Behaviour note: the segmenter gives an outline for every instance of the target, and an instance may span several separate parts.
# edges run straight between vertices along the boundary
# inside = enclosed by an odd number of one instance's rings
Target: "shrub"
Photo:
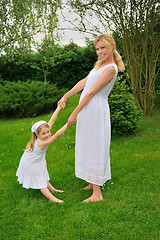
[[[28,82],[12,82],[4,81],[2,86],[1,84],[0,101],[1,102],[0,109],[0,116],[3,117],[20,117],[18,118],[26,117],[30,117],[38,115],[49,112],[50,111],[56,106],[57,102],[66,91],[66,89],[60,89],[62,90],[57,89],[56,85],[36,81],[32,82],[26,81]]]
[[[130,90],[125,80],[122,79],[122,76],[119,76],[117,79],[115,84],[112,90],[108,100],[110,108],[111,121],[112,129],[112,134],[117,135],[126,135],[133,134],[137,129],[139,125],[139,121],[141,118],[142,112],[138,110],[134,99],[133,95],[129,92]]]
[[[84,48],[80,47],[76,48],[78,49],[74,48],[74,51],[63,52],[65,53],[55,60],[55,65],[50,71],[47,77],[47,79],[51,82],[55,83],[60,89],[64,86],[67,88],[71,88],[80,80],[86,77],[91,69],[93,68],[95,61],[96,63],[97,57],[95,51],[95,50],[90,47]]]

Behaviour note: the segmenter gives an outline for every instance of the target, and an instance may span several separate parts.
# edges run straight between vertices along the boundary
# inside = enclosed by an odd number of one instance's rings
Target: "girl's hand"
[[[74,125],[74,121],[75,122],[77,118],[77,113],[76,115],[73,111],[72,113],[68,119],[67,126],[68,127],[72,125],[73,123]]]

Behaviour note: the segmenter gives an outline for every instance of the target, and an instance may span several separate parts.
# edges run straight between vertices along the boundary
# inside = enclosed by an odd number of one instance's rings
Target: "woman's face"
[[[108,46],[103,43],[102,41],[98,41],[95,46],[96,50],[96,52],[99,58],[100,58],[104,61],[109,60],[113,57],[113,45]]]

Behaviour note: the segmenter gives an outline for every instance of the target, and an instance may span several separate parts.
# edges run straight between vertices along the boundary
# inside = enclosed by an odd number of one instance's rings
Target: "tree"
[[[158,26],[159,19],[160,5],[158,0],[111,0],[107,1],[101,0],[67,0],[68,4],[73,10],[77,17],[74,20],[68,19],[71,25],[73,30],[96,34],[102,33],[101,28],[105,32],[113,33],[114,31],[118,32],[122,42],[122,51],[127,63],[127,70],[126,75],[128,78],[129,83],[139,109],[143,110],[145,115],[150,115],[154,105],[155,91],[155,80],[159,70],[156,73],[156,63],[157,63],[160,51],[160,34]],[[63,7],[62,10],[62,15],[67,19],[63,12]]]
[[[38,48],[38,53],[36,55],[37,61],[34,62],[31,66],[31,67],[36,69],[38,70],[42,70],[44,75],[44,82],[47,82],[47,76],[49,69],[55,66],[55,62],[58,55],[59,56],[61,54],[62,48],[58,45],[54,44],[54,42],[49,38],[45,38],[43,42]]]
[[[53,31],[56,29],[58,21],[57,14],[57,10],[61,0],[28,0],[24,1],[20,0],[1,0],[0,5],[0,41],[1,53],[7,54],[10,58],[14,58],[15,52],[16,54],[17,49],[30,49],[34,46],[35,42],[35,38],[36,34],[46,35],[51,37],[54,39],[53,35]]]

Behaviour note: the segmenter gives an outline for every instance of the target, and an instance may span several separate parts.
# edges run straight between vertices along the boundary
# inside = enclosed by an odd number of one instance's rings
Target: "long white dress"
[[[80,178],[87,181],[87,182],[101,186],[108,180],[111,179],[110,156],[110,140],[111,136],[110,115],[110,111],[108,103],[108,97],[115,82],[118,73],[118,69],[116,64],[109,64],[97,70],[95,68],[90,71],[85,87],[82,92],[80,99],[80,102],[84,96],[90,89],[98,79],[102,73],[107,67],[112,66],[115,68],[116,72],[114,77],[111,81],[92,97],[88,104],[80,111],[77,117],[76,135],[75,156],[75,171],[76,177]]]
[[[22,187],[27,188],[38,189],[46,188],[49,180],[49,175],[47,170],[47,166],[45,156],[47,148],[47,147],[43,150],[39,149],[38,145],[38,141],[35,141],[35,143],[34,148],[32,152],[27,152],[25,151],[22,156],[20,161],[19,166],[17,170],[16,175],[20,184],[23,184]]]

